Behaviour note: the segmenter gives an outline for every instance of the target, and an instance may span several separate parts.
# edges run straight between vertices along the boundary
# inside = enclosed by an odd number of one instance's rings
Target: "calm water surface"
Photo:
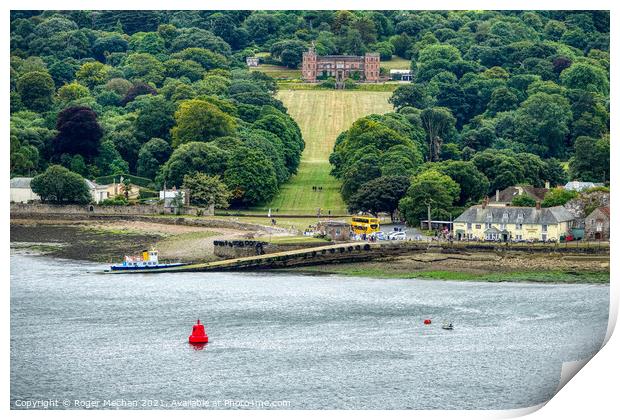
[[[338,408],[347,409],[500,409],[530,406],[551,398],[559,381],[562,362],[589,357],[599,349],[605,334],[608,315],[609,287],[597,285],[550,285],[402,280],[259,273],[209,273],[111,276],[91,273],[103,266],[13,253],[11,257],[11,402],[46,399],[75,400],[102,401],[116,400],[169,405],[194,399],[222,404],[225,400],[251,409],[249,401],[285,402],[285,408],[302,409]],[[206,324],[211,342],[201,350],[190,346],[186,341],[197,316]],[[453,321],[455,331],[441,330],[443,320]],[[422,325],[425,318],[433,318],[431,326]]]

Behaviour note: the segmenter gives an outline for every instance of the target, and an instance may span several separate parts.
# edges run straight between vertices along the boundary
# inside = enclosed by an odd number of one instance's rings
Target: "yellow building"
[[[541,208],[539,204],[535,207],[494,207],[484,204],[471,207],[454,220],[454,235],[457,240],[468,239],[512,241],[529,240],[541,241],[558,240],[569,233],[574,217],[567,209],[562,206],[546,208]]]

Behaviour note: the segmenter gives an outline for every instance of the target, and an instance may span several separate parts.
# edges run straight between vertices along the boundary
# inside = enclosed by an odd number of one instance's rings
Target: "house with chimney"
[[[491,206],[509,206],[514,198],[520,195],[524,195],[529,197],[536,201],[542,202],[545,196],[550,189],[549,182],[546,182],[544,188],[539,188],[528,185],[521,185],[511,186],[501,190],[497,190],[494,196],[490,197],[488,205]]]
[[[536,207],[494,206],[489,205],[489,200],[485,199],[482,204],[473,206],[466,210],[454,220],[454,236],[458,240],[517,241],[553,241],[558,240],[563,236],[567,236],[571,229],[574,216],[562,206],[542,208],[538,200]]]

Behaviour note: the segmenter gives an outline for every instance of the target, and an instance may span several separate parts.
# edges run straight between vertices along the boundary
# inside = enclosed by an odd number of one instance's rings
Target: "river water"
[[[530,406],[551,399],[557,386],[562,362],[590,357],[599,349],[605,334],[608,315],[609,287],[598,285],[554,285],[378,279],[262,273],[207,273],[109,276],[93,273],[104,266],[12,253],[11,262],[11,407],[24,408],[27,401],[57,400],[55,408],[153,408],[172,407],[336,409],[502,409]],[[206,324],[210,343],[200,350],[186,342],[196,317]],[[444,319],[454,322],[454,331],[440,329]],[[433,318],[430,326],[423,325],[424,318]]]

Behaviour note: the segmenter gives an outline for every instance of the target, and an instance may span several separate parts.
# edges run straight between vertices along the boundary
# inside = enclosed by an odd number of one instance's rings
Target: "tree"
[[[443,174],[447,175],[459,185],[460,189],[460,194],[458,200],[458,204],[462,206],[467,205],[467,203],[476,203],[486,195],[490,187],[490,183],[486,176],[471,162],[449,160],[433,164],[432,168]]]
[[[204,48],[188,48],[176,53],[172,54],[171,58],[185,60],[190,60],[201,65],[203,69],[207,71],[219,68],[226,68],[228,64],[228,59],[223,55]]]
[[[95,41],[93,45],[93,54],[96,59],[101,62],[105,62],[106,58],[110,53],[121,52],[125,52],[128,48],[128,42],[121,36],[117,34],[112,34],[112,35],[100,38]]]
[[[270,51],[272,57],[280,60],[282,64],[290,68],[297,68],[302,60],[302,54],[307,48],[306,43],[298,40],[283,40],[273,44]]]
[[[248,206],[266,202],[272,198],[278,191],[277,181],[275,171],[271,162],[262,152],[243,147],[240,147],[233,151],[228,160],[226,171],[224,173],[224,181],[232,192],[232,199],[233,203],[243,206]]]
[[[138,156],[137,167],[137,174],[142,177],[153,179],[155,178],[160,167],[169,159],[172,152],[172,148],[168,142],[160,138],[153,138],[141,146]]]
[[[348,202],[351,196],[359,191],[359,188],[366,183],[381,176],[379,165],[379,159],[376,153],[364,151],[361,158],[356,159],[355,163],[350,165],[342,178],[341,194],[344,200]]]
[[[471,161],[478,169],[481,172],[485,174],[490,183],[489,192],[493,192],[497,190],[502,190],[510,186],[515,185],[524,181],[525,177],[523,166],[515,156],[512,156],[497,150],[488,149],[481,152],[476,153]]]
[[[426,87],[420,84],[411,83],[399,86],[390,97],[389,102],[394,105],[395,108],[399,109],[407,106],[411,106],[419,109],[423,109],[429,106],[432,100],[428,93],[428,91]]]
[[[129,178],[123,178],[121,183],[120,188],[123,193],[125,200],[129,200],[129,196],[131,189],[131,179]]]
[[[385,212],[389,213],[393,221],[394,212],[398,207],[399,200],[405,195],[410,185],[410,181],[408,177],[404,176],[383,176],[372,180],[362,185],[357,192],[349,199],[348,206],[349,212],[368,211],[374,214],[381,212]]]
[[[253,128],[267,131],[276,135],[282,141],[284,148],[284,157],[287,169],[292,174],[296,173],[300,161],[301,153],[305,146],[298,126],[292,119],[284,114],[278,112],[274,112],[261,117],[253,124]]]
[[[58,89],[58,99],[63,102],[66,103],[82,98],[90,96],[90,93],[87,87],[80,85],[79,83],[73,82],[74,83],[64,85]]]
[[[170,130],[174,125],[175,121],[173,116],[174,112],[174,105],[159,95],[157,96],[145,96],[131,103],[131,109],[136,109],[138,114],[135,120],[136,135],[141,142],[147,141],[152,138],[161,138],[168,139],[170,136]]]
[[[434,170],[429,170],[423,172],[412,178],[410,186],[405,196],[399,203],[399,208],[401,215],[409,225],[417,224],[421,218],[434,217],[445,217],[452,209],[453,205],[459,196],[460,188],[458,184],[448,176],[440,173]]]
[[[570,161],[569,166],[572,179],[576,179],[581,181],[600,182],[608,182],[610,179],[610,142],[609,137],[604,137],[600,139],[595,139],[590,137],[582,136],[576,139],[575,144],[575,155]]]
[[[90,88],[92,88],[98,85],[102,84],[107,81],[109,75],[111,70],[111,67],[96,61],[84,63],[78,70],[76,74],[76,79],[82,84]]]
[[[210,143],[196,142],[191,142],[179,146],[172,154],[161,170],[161,182],[166,182],[168,186],[173,185],[178,187],[182,185],[184,176],[196,172],[202,172],[211,175],[223,175],[227,165],[229,154],[215,145]]]
[[[147,83],[152,83],[157,86],[164,80],[164,65],[156,58],[152,55],[147,53],[135,53],[130,55],[129,55],[125,61],[124,72],[127,79],[134,81],[141,81]]]
[[[51,165],[45,172],[34,177],[31,182],[31,187],[34,193],[38,194],[43,202],[49,202],[57,204],[64,204],[77,203],[79,204],[88,203],[91,199],[90,191],[84,180],[80,175],[69,170],[59,165]]]
[[[176,125],[172,129],[173,146],[177,147],[182,144],[191,142],[202,141],[209,141],[215,138],[233,134],[236,128],[236,124],[233,118],[229,115],[222,112],[219,108],[212,104],[203,100],[190,100],[182,102],[175,114]]]
[[[193,173],[195,174],[185,175],[182,188],[189,190],[190,202],[198,206],[210,206],[212,205],[216,208],[224,209],[228,207],[231,194],[226,185],[219,176],[210,176],[203,173]]]
[[[81,106],[67,108],[58,114],[56,126],[58,134],[53,141],[53,148],[56,155],[67,153],[71,155],[79,154],[88,159],[96,155],[103,132],[97,120],[97,115],[91,108]]]
[[[555,188],[547,192],[544,199],[541,204],[542,207],[547,207],[562,206],[572,199],[578,196],[578,192],[566,190],[562,188]]]
[[[578,89],[605,95],[609,95],[609,76],[606,71],[599,67],[584,63],[575,63],[561,72],[560,78],[563,85],[571,89]]]
[[[515,134],[517,139],[526,145],[529,151],[545,157],[555,157],[562,156],[566,147],[565,141],[567,136],[572,115],[569,102],[562,96],[556,94],[536,93],[528,98],[515,112]]]
[[[49,73],[40,71],[34,71],[23,74],[17,82],[17,91],[20,95],[21,101],[26,107],[34,111],[40,112],[48,110],[51,106],[53,101],[52,97],[54,93],[54,82]]]
[[[456,122],[449,109],[441,107],[423,109],[420,116],[422,124],[427,133],[429,145],[429,161],[438,160],[441,152],[441,148],[444,137],[448,134],[449,130],[453,128]]]
[[[525,194],[521,194],[516,196],[512,199],[511,205],[513,206],[524,207],[532,207],[536,206],[536,200]]]

